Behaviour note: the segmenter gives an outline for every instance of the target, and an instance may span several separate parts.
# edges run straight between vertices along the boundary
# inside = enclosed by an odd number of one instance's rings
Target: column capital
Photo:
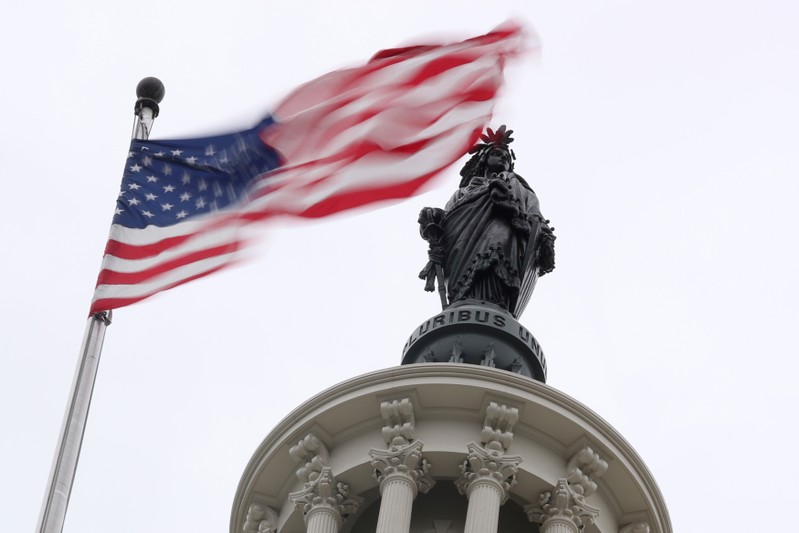
[[[468,453],[467,457],[459,467],[463,475],[454,482],[460,493],[468,496],[475,486],[483,484],[494,486],[502,495],[501,501],[503,505],[509,496],[509,492],[516,482],[515,475],[522,460],[520,456],[509,456],[497,450],[486,448],[472,442],[467,445]]]
[[[430,464],[422,455],[423,442],[417,440],[411,444],[403,446],[393,446],[385,450],[371,449],[369,453],[374,470],[374,476],[380,485],[381,489],[387,480],[400,479],[406,481],[413,491],[414,499],[418,492],[427,493],[433,486],[435,482],[429,474]]]
[[[307,523],[310,515],[317,512],[323,512],[333,515],[339,525],[347,516],[356,512],[362,502],[362,498],[350,494],[348,485],[337,481],[333,475],[331,468],[324,466],[312,479],[305,483],[303,489],[289,494],[290,500],[296,508],[301,510]]]
[[[552,491],[545,492],[540,495],[538,505],[532,504],[525,506],[525,511],[531,521],[542,525],[541,531],[545,532],[549,524],[560,523],[568,524],[576,532],[581,528],[592,523],[599,514],[599,510],[589,505],[585,501],[582,493],[574,490],[565,478],[560,478]]]

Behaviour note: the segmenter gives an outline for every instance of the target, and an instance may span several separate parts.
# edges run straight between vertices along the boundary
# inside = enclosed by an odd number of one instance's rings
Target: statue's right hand
[[[420,225],[420,234],[425,240],[429,240],[431,237],[436,239],[440,235],[441,229],[440,225],[444,216],[444,212],[442,209],[433,207],[425,207],[420,212],[418,222]]]
[[[432,223],[439,223],[443,216],[444,212],[442,209],[433,207],[424,207],[420,212],[418,222],[421,225],[426,225]]]

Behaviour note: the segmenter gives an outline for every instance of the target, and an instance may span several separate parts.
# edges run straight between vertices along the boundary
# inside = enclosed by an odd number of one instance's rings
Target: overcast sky
[[[522,322],[537,337],[547,355],[550,385],[581,401],[613,425],[638,451],[662,489],[676,532],[748,531],[761,520],[785,530],[791,518],[776,500],[790,504],[796,491],[797,315],[799,258],[795,202],[799,195],[799,40],[797,3],[786,1],[416,1],[121,1],[13,2],[4,8],[0,36],[4,128],[0,134],[1,238],[0,337],[0,532],[32,532],[38,517],[129,143],[136,83],[144,76],[159,76],[167,88],[152,138],[192,136],[251,126],[293,87],[331,70],[361,63],[379,49],[431,39],[460,39],[486,32],[512,16],[536,28],[543,44],[540,62],[530,58],[511,64],[493,122],[516,129],[517,169],[535,189],[557,234],[556,271],[540,280]],[[325,220],[272,224],[256,260],[117,312],[108,333],[64,533],[226,532],[238,479],[258,444],[289,411],[319,391],[358,374],[397,365],[407,335],[438,310],[438,295],[425,293],[417,274],[426,262],[426,243],[419,238],[415,217],[422,206],[443,206],[459,180],[454,166],[426,193],[409,201]]]

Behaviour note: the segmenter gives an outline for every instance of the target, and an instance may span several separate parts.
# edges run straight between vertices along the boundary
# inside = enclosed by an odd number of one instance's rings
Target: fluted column
[[[472,442],[467,445],[468,456],[461,466],[462,475],[456,482],[457,489],[469,499],[464,533],[496,533],[498,528],[500,506],[506,502],[511,488],[515,483],[515,475],[521,462],[521,456],[510,456],[505,453],[511,445],[513,436],[512,429],[518,417],[518,409],[491,402],[487,408],[481,438],[482,446]]]
[[[290,456],[305,462],[297,471],[297,477],[306,482],[300,491],[289,494],[290,501],[302,511],[308,533],[337,533],[346,517],[355,512],[362,502],[361,498],[350,494],[348,485],[337,481],[332,473],[331,468],[326,465],[329,455],[326,447],[315,435],[309,434],[290,449]]]
[[[471,442],[468,446],[469,452],[467,458],[461,466],[462,475],[456,482],[457,489],[469,499],[464,533],[496,533],[498,529],[498,523],[500,506],[506,502],[511,488],[515,483],[515,477],[521,458],[517,456],[508,456],[496,450],[487,449]]]
[[[409,533],[413,502],[419,492],[426,493],[435,483],[428,473],[430,465],[422,456],[422,443],[417,441],[404,447],[393,447],[387,450],[371,450],[372,465],[375,469],[375,476],[379,484],[381,495],[381,503],[376,533]]]
[[[428,474],[430,465],[422,456],[423,442],[414,440],[414,420],[413,407],[409,399],[404,399],[381,403],[381,413],[386,423],[382,431],[388,449],[374,449],[370,450],[374,475],[379,484],[381,501],[376,533],[408,533],[410,529],[413,502],[419,492],[425,493],[434,485],[434,481]]]
[[[416,492],[407,479],[388,478],[380,484],[381,494],[381,501],[376,533],[408,533],[410,529],[412,507]]]
[[[338,511],[334,507],[326,505],[314,505],[309,511],[305,517],[307,533],[337,533],[341,525],[342,521],[341,516]]]

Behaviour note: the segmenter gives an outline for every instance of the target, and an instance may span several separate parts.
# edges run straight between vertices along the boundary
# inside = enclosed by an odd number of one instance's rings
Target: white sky
[[[37,520],[129,142],[135,86],[143,76],[160,76],[167,89],[152,137],[192,136],[251,125],[292,87],[338,67],[361,63],[378,50],[434,36],[466,37],[486,32],[513,15],[535,26],[543,41],[542,61],[514,63],[494,122],[516,129],[517,170],[532,184],[557,232],[557,270],[540,281],[522,322],[535,334],[548,356],[549,384],[585,403],[612,424],[637,450],[660,484],[676,531],[747,531],[761,519],[790,528],[774,497],[791,500],[799,470],[796,460],[797,352],[794,336],[799,267],[794,203],[799,196],[797,138],[799,119],[799,6],[790,1],[463,1],[212,2],[195,0],[119,2],[93,1],[9,3],[0,22],[4,128],[0,136],[2,262],[0,266],[0,414],[0,532],[32,532]],[[257,260],[118,312],[108,334],[64,533],[225,532],[238,479],[255,448],[281,418],[316,392],[355,375],[398,364],[406,335],[437,310],[438,299],[415,277],[426,261],[426,245],[419,237],[415,219],[422,205],[442,206],[458,183],[453,167],[430,193],[398,205],[331,219],[274,226]]]

